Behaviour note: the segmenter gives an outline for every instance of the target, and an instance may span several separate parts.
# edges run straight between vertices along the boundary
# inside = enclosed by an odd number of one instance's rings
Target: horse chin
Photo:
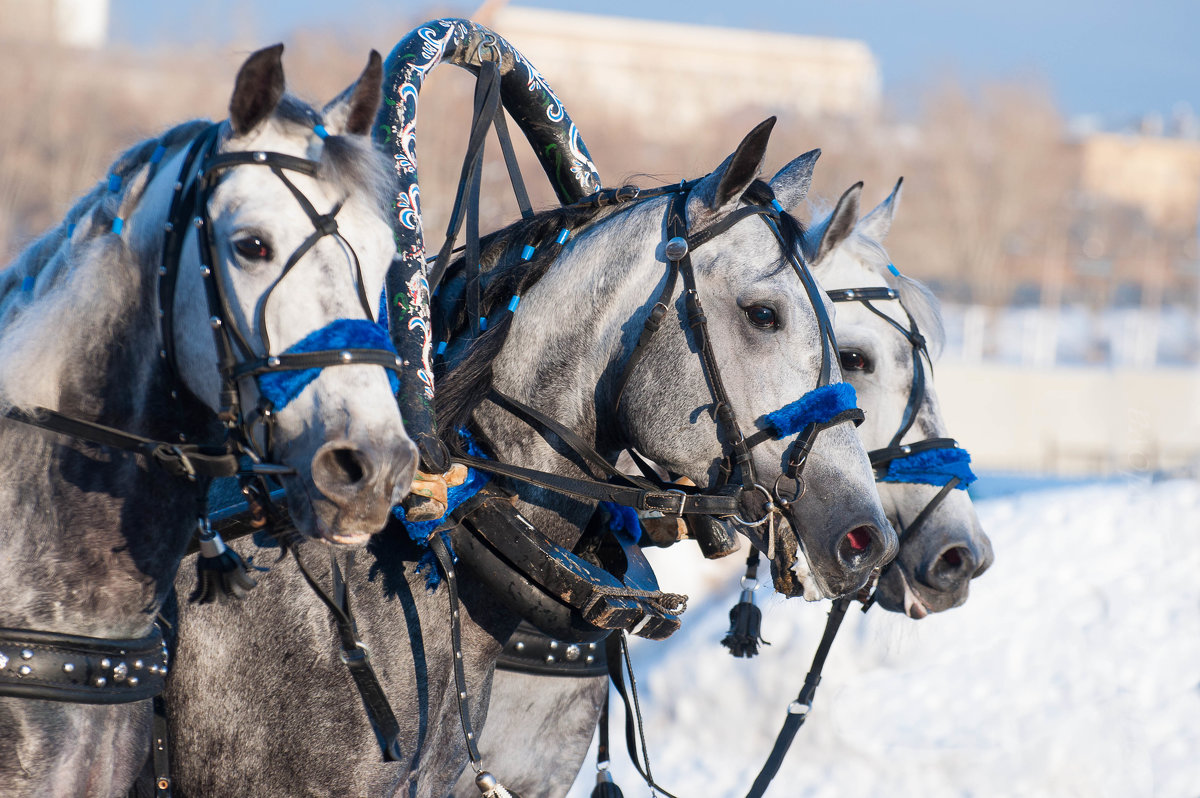
[[[880,578],[876,591],[876,602],[884,609],[893,612],[902,613],[911,618],[917,620],[924,618],[931,614],[947,610],[960,605],[966,600],[966,591],[947,593],[925,589],[904,572],[902,565],[897,561],[893,566],[886,569]]]
[[[388,516],[387,512],[378,520],[360,516],[348,517],[346,513],[331,502],[323,498],[313,499],[314,490],[294,477],[285,481],[288,508],[294,526],[303,538],[315,540],[330,545],[353,547],[365,546],[373,535],[380,531],[386,524]]]
[[[782,534],[777,536],[775,556],[770,564],[773,583],[776,591],[789,598],[800,597],[807,601],[816,601],[827,597],[825,590],[809,563],[807,556],[799,547],[794,535]]]

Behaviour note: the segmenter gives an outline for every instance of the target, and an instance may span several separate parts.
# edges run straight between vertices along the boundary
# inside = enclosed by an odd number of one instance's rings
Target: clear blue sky
[[[1167,114],[1182,100],[1200,113],[1200,3],[1195,0],[1009,0],[1000,3],[971,0],[754,0],[610,0],[589,3],[564,0],[520,0],[519,5],[805,34],[865,39],[881,62],[887,94],[903,107],[918,86],[947,70],[969,82],[1017,77],[1043,81],[1068,115],[1097,114],[1108,124],[1120,124],[1148,112]],[[401,18],[470,13],[478,2],[438,5],[410,0],[213,0],[199,5],[158,0],[112,0],[110,35],[118,42],[163,44],[180,40],[228,41],[237,22],[252,21],[253,29],[266,40],[285,38],[294,27],[320,26],[333,30],[367,30],[385,14]],[[394,43],[389,41],[376,44],[385,53]]]

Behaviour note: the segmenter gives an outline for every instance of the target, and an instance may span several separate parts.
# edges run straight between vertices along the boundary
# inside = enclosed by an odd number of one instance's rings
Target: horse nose
[[[835,548],[836,561],[848,572],[863,572],[890,558],[888,554],[890,550],[894,556],[895,542],[890,542],[877,526],[870,524],[862,524],[853,528],[838,540]]]
[[[364,446],[350,440],[329,441],[319,448],[312,461],[312,480],[317,489],[332,502],[343,507],[359,502],[366,496],[378,493],[390,497],[394,486],[396,469],[391,466],[406,460],[402,452],[395,452],[393,457],[372,446]]]
[[[959,544],[954,544],[943,548],[918,576],[919,580],[932,589],[947,593],[955,590],[981,572],[980,559],[970,547]]]

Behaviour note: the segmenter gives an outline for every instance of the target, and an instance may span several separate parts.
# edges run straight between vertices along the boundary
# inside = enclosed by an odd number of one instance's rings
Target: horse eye
[[[752,325],[762,328],[773,328],[777,325],[775,312],[772,308],[765,306],[752,306],[745,309],[746,316]]]
[[[247,260],[256,261],[271,260],[273,253],[271,247],[260,237],[251,235],[235,240],[233,246],[237,253]]]
[[[862,353],[854,350],[844,350],[839,352],[841,366],[844,371],[869,371],[870,363]]]

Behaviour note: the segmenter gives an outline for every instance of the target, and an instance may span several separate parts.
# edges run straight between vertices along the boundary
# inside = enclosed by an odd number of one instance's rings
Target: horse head
[[[382,61],[374,52],[360,78],[320,112],[285,94],[280,45],[253,53],[240,69],[230,103],[230,116],[201,172],[203,213],[196,215],[196,227],[207,227],[207,245],[184,242],[174,302],[173,349],[180,378],[192,393],[216,412],[228,413],[232,403],[248,422],[250,447],[262,458],[291,470],[282,478],[291,515],[302,534],[337,543],[360,544],[384,526],[390,507],[407,493],[416,462],[416,449],[403,428],[393,386],[400,358],[380,358],[390,346],[385,328],[377,323],[381,293],[394,250],[387,209],[391,190],[388,165],[367,136],[381,97]],[[227,378],[229,358],[255,365]],[[196,332],[225,326],[225,337]],[[224,314],[213,315],[213,296]],[[376,355],[358,364],[362,351]]]
[[[852,426],[829,417],[814,426],[800,420],[796,407],[833,395],[853,406],[852,398],[838,392],[840,374],[827,329],[828,300],[815,289],[801,262],[792,258],[796,248],[788,233],[799,229],[785,212],[799,204],[807,190],[817,153],[807,153],[786,166],[770,185],[778,200],[773,206],[762,182],[756,184],[772,125],[766,122],[755,129],[729,158],[691,188],[685,207],[687,238],[694,279],[674,301],[678,319],[664,325],[626,383],[619,410],[629,444],[667,469],[713,489],[740,477],[750,503],[740,528],[772,560],[777,588],[789,595],[834,596],[858,590],[874,569],[894,557],[897,538],[883,515],[865,451]],[[643,233],[665,240],[661,205],[642,216]],[[780,414],[793,415],[793,428],[749,434]],[[734,462],[741,428],[752,443],[742,464]],[[669,242],[658,246],[655,257],[659,271],[672,255]],[[773,506],[782,506],[793,533],[777,528]]]
[[[971,478],[965,455],[948,437],[932,382],[932,363],[945,343],[937,300],[923,285],[898,273],[881,244],[890,229],[901,188],[899,181],[891,194],[870,213],[858,219],[861,182],[846,190],[829,216],[814,223],[802,242],[815,274],[837,302],[836,332],[843,375],[869,410],[859,432],[871,455],[880,480],[878,487],[888,518],[901,536],[900,554],[881,574],[876,596],[882,607],[917,618],[960,605],[967,599],[969,580],[983,573],[993,561],[991,542],[982,530],[966,489]],[[957,472],[959,478],[947,490],[946,485]],[[942,442],[925,448],[920,442]]]

